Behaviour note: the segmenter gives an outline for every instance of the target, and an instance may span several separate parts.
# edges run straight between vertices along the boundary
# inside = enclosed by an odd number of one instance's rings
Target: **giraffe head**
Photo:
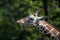
[[[16,23],[21,24],[19,23],[30,25],[35,25],[37,18],[39,18],[38,15],[39,11],[37,11],[33,14],[30,14],[30,15],[26,17],[16,21]]]

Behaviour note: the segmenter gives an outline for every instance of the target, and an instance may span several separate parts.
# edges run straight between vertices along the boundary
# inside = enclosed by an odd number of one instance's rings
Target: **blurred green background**
[[[40,10],[40,15],[38,16],[44,16],[44,12],[45,14],[44,9],[43,0],[0,0],[0,40],[42,40],[45,38],[43,37],[47,35],[45,35],[39,31],[34,27],[32,27],[30,28],[23,25],[24,26],[18,25],[16,24],[16,20],[20,19],[30,14],[32,14],[36,11],[34,10],[38,10],[36,9]],[[59,28],[60,28],[59,25],[60,27],[60,5],[59,0],[48,0],[48,4],[47,3],[48,7],[47,9],[49,14],[48,13],[49,18],[49,22],[55,26]],[[49,40],[51,40],[47,37],[44,39]],[[46,1],[47,1],[47,0],[46,0]]]

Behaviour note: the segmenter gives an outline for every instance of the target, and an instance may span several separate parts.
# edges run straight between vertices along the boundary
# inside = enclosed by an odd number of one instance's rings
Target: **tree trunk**
[[[48,5],[48,0],[43,0],[44,10],[45,17],[46,15],[47,17],[45,20],[48,21],[48,10],[47,11]]]
[[[59,4],[58,5],[60,8],[60,0],[57,0]]]

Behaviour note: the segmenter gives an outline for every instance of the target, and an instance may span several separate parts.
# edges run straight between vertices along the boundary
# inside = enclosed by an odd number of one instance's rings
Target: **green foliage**
[[[30,28],[23,25],[24,26],[18,25],[16,24],[16,20],[20,19],[26,16],[35,12],[35,10],[41,10],[40,14],[41,13],[42,14],[38,16],[40,16],[44,15],[43,3],[42,0],[34,0],[36,1],[28,0],[0,0],[0,40],[43,40],[43,38],[45,35],[44,34],[37,30],[36,29],[35,27]],[[56,1],[52,0],[54,1],[51,0],[50,2],[49,0],[48,7],[49,16],[51,24],[55,25],[60,28],[59,25],[60,27],[60,9]],[[46,39],[49,40],[49,38]]]

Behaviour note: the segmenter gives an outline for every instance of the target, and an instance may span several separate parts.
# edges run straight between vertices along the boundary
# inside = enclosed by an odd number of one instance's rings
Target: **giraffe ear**
[[[38,16],[39,12],[39,10],[38,10],[32,15],[37,16]]]

